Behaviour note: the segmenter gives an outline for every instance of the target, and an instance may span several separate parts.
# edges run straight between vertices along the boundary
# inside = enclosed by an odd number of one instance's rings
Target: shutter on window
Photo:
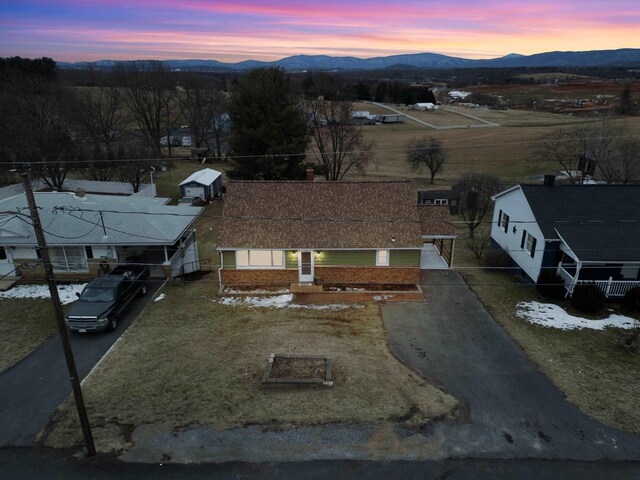
[[[535,238],[533,238],[531,250],[531,257],[533,258],[535,254],[536,245],[537,243],[537,239]]]
[[[520,246],[522,250],[523,249],[524,249],[527,232],[525,231],[527,230],[523,230],[523,232]]]

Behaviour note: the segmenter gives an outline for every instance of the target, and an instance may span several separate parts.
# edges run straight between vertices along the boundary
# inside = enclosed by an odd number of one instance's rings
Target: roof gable
[[[412,182],[302,182],[234,181],[227,186],[222,225],[218,243],[221,248],[419,248],[421,244],[421,232],[416,207],[415,192]]]
[[[222,175],[222,173],[218,171],[213,169],[207,168],[200,170],[193,173],[179,184],[181,186],[190,183],[196,183],[207,186],[212,184],[216,179]]]

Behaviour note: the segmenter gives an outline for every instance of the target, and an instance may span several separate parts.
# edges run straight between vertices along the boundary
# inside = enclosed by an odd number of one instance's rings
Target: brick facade
[[[277,284],[288,285],[298,280],[298,269],[221,269],[222,282],[227,285],[260,285]]]
[[[372,284],[418,284],[420,276],[420,267],[315,267],[315,277],[322,283],[349,283]]]
[[[320,283],[349,283],[372,284],[418,284],[420,275],[420,268],[416,267],[315,267],[314,274]],[[222,282],[228,285],[245,285],[278,284],[287,285],[298,281],[298,269],[263,270],[257,269],[221,269]]]

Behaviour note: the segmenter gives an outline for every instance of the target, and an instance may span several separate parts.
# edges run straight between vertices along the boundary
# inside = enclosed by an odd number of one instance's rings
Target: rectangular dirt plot
[[[298,355],[284,355],[271,353],[262,382],[263,387],[270,388],[308,388],[332,386],[331,363],[331,358],[322,356]]]

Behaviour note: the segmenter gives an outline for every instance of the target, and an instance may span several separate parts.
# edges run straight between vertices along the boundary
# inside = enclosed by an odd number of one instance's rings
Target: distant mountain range
[[[264,62],[251,60],[235,63],[225,63],[214,60],[166,60],[162,62],[172,70],[199,71],[240,71],[254,68],[275,66],[294,71],[307,70],[368,70],[392,68],[480,68],[523,67],[585,67],[608,66],[640,66],[640,49],[617,49],[616,50],[572,51],[565,52],[557,51],[528,55],[510,54],[499,58],[476,60],[431,53],[408,54],[364,59],[355,57],[335,57],[324,55],[299,55],[287,57],[273,62]],[[58,62],[59,68],[74,69],[85,69],[88,62],[78,62],[74,63]],[[120,62],[112,60],[101,60],[93,63],[98,69],[108,69]]]

